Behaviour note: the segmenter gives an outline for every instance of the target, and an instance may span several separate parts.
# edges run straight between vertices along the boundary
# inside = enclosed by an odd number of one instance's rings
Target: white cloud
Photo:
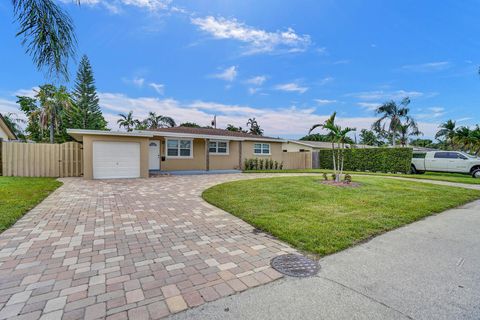
[[[164,94],[164,90],[165,86],[162,84],[152,82],[148,84],[150,85],[149,86],[153,88],[158,94],[162,95]]]
[[[127,84],[135,86],[139,88],[143,87],[145,82],[145,79],[141,77],[136,77],[132,78],[122,78],[122,81]]]
[[[376,102],[359,102],[358,105],[365,109],[369,111],[373,111],[377,109],[381,104],[382,103]]]
[[[149,97],[132,98],[124,94],[117,93],[99,92],[100,104],[105,118],[108,122],[111,129],[118,130],[117,120],[119,119],[118,114],[133,111],[134,117],[138,119],[146,118],[150,111],[173,117],[177,123],[189,121],[195,122],[201,125],[209,125],[213,115],[217,114],[219,127],[224,127],[229,123],[239,126],[244,126],[248,118],[253,117],[257,118],[266,135],[297,138],[306,134],[313,124],[324,122],[330,115],[326,114],[317,114],[315,108],[308,107],[302,108],[294,106],[279,108],[258,108],[245,105],[232,105],[198,100],[191,102],[182,102],[169,98],[162,99]],[[338,123],[343,126],[355,127],[359,130],[370,127],[377,118],[371,117],[344,117],[338,116]],[[0,98],[0,112],[12,112],[23,118],[12,95],[7,98]],[[438,122],[419,122],[420,130],[428,137],[433,137],[438,129]],[[292,119],[301,119],[301,121],[292,121]]]
[[[263,75],[259,76],[256,76],[251,78],[246,81],[246,83],[257,86],[260,86],[266,81],[267,77]]]
[[[425,93],[416,91],[407,91],[403,90],[389,91],[378,90],[376,91],[368,91],[356,93],[348,94],[351,96],[364,100],[397,100],[402,99],[406,97],[414,98],[421,97],[425,95]]]
[[[30,89],[22,89],[18,90],[13,94],[16,96],[26,96],[32,98],[34,98],[37,93],[40,89],[39,87],[34,87]]]
[[[427,108],[428,113],[421,113],[416,115],[417,118],[421,119],[425,119],[438,118],[443,116],[444,114],[445,116],[445,108],[441,107],[431,107]]]
[[[173,11],[174,7],[169,7],[173,0],[82,0],[81,3],[82,5],[95,6],[101,5],[111,12],[117,14],[122,12],[122,6],[128,6],[140,8],[145,9],[152,12],[156,12],[161,10],[165,10],[169,9]],[[71,4],[75,3],[75,1],[69,0],[60,0],[64,3]]]
[[[314,99],[315,102],[319,105],[324,105],[333,104],[338,102],[337,100],[323,99]]]
[[[334,80],[334,78],[329,76],[330,77],[326,77],[322,79],[321,79],[316,83],[321,86],[322,86]]]
[[[269,32],[261,29],[257,29],[240,22],[236,19],[227,19],[222,17],[216,18],[212,16],[208,16],[203,18],[192,18],[191,22],[205,32],[217,39],[231,39],[239,41],[248,45],[247,49],[245,53],[250,54],[278,51],[295,52],[305,51],[311,45],[311,40],[309,35],[298,35],[292,28],[282,31]]]
[[[307,87],[303,87],[297,84],[298,83],[290,83],[280,84],[274,87],[276,88],[274,89],[278,90],[290,92],[297,92],[301,94],[305,93],[309,88]]]
[[[237,68],[236,66],[231,66],[222,71],[222,72],[215,74],[212,75],[213,78],[217,78],[222,80],[232,82],[236,78],[238,73]]]
[[[441,71],[446,69],[450,67],[450,62],[446,61],[442,61],[438,62],[432,62],[420,64],[405,65],[400,68],[407,71],[418,72],[430,72]]]

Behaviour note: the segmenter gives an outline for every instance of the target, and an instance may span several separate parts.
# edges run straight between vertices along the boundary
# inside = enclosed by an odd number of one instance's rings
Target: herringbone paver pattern
[[[254,233],[252,226],[229,214],[204,202],[200,196],[205,188],[221,182],[247,178],[245,174],[230,175],[170,176],[147,179],[98,181],[89,181],[78,178],[63,179],[64,185],[0,236],[0,319],[95,319],[99,318],[118,319],[156,319],[272,281],[282,276],[268,266],[271,258],[294,250],[277,240],[262,233]],[[258,175],[247,175],[252,179]]]

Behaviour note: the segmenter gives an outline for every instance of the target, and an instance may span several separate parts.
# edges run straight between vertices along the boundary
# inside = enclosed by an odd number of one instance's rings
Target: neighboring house
[[[282,147],[283,152],[309,152],[318,151],[324,149],[332,149],[332,145],[331,142],[308,141],[302,140],[288,140],[283,142]],[[358,144],[356,145],[352,145],[356,148],[374,148],[373,146],[363,145]],[[349,144],[346,144],[345,147],[349,148],[353,147]],[[337,144],[334,145],[337,147]]]
[[[17,140],[17,137],[13,131],[8,125],[3,116],[0,113],[0,140],[8,141],[9,140]]]
[[[241,170],[245,159],[256,157],[282,162],[282,139],[258,136],[240,132],[236,132],[219,129],[179,127],[129,132],[120,132],[93,130],[67,129],[67,133],[76,140],[83,143],[84,178],[88,179],[149,177],[149,171],[199,171],[222,170]]]

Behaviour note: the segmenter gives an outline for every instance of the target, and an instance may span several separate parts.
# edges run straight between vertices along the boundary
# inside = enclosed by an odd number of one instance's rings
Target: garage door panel
[[[136,178],[140,177],[140,143],[132,142],[117,142],[95,141],[93,144],[93,177],[96,179],[123,178]]]

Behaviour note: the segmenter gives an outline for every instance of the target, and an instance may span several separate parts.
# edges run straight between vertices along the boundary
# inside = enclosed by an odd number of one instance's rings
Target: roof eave
[[[242,141],[257,141],[280,142],[284,142],[284,140],[279,139],[259,137],[260,138],[252,137],[244,137],[230,136],[214,135],[202,134],[184,133],[176,132],[154,131],[134,131],[137,132],[148,132],[156,136],[170,137],[183,138],[191,138],[204,139],[219,140]]]

